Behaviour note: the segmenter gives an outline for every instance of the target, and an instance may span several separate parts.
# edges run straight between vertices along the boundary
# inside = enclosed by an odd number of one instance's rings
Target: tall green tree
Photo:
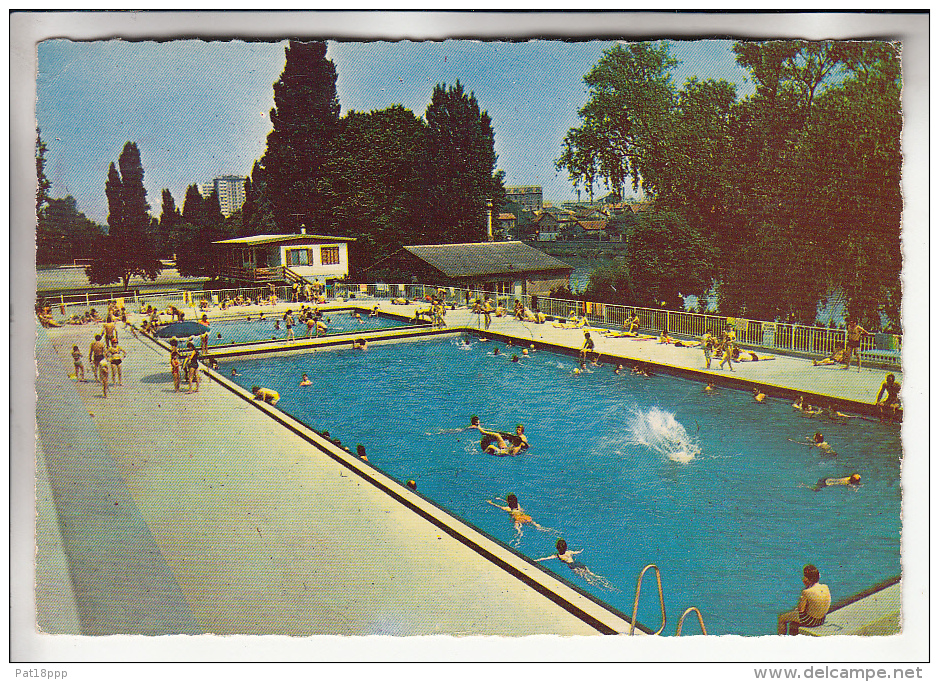
[[[676,212],[656,212],[638,215],[627,225],[625,237],[627,247],[625,259],[620,263],[599,269],[591,275],[588,292],[598,301],[658,308],[664,301],[668,308],[680,307],[680,297],[694,294],[701,296],[711,287],[711,262],[715,250],[706,236],[689,224],[682,215]]]
[[[39,265],[72,263],[76,259],[91,258],[96,252],[96,248],[105,235],[102,227],[89,219],[79,211],[76,200],[71,195],[61,199],[49,199],[46,205],[39,215],[37,231],[37,246],[36,261]]]
[[[388,109],[366,113],[352,111],[342,118],[329,171],[331,200],[335,206],[335,231],[339,236],[356,236],[351,261],[353,268],[366,267],[398,250],[402,245],[425,243],[432,235],[424,220],[420,202],[423,182],[420,166],[426,147],[426,128],[422,120],[400,104]]]
[[[49,192],[51,185],[45,173],[47,145],[43,141],[41,137],[41,130],[37,127],[36,150],[37,182],[36,206],[37,216],[41,214],[43,208],[49,200]]]
[[[814,323],[819,301],[833,292],[846,298],[850,314],[877,328],[881,312],[899,321],[900,223],[900,73],[898,51],[888,42],[770,41],[735,43],[738,64],[748,69],[756,92],[738,101],[732,86],[721,81],[691,79],[678,90],[671,85],[669,71],[675,64],[665,45],[636,44],[609,49],[585,78],[591,89],[590,100],[581,111],[582,125],[569,131],[557,167],[567,170],[575,186],[603,181],[614,191],[628,177],[653,200],[657,211],[674,211],[718,249],[712,259],[722,313],[764,319],[795,317],[799,322]]]
[[[680,63],[670,54],[667,43],[656,44],[642,42],[625,45],[618,44],[605,51],[599,61],[583,78],[590,91],[589,102],[578,112],[583,124],[570,130],[563,143],[563,154],[556,162],[557,170],[567,170],[574,187],[584,185],[592,196],[594,183],[602,180],[611,191],[621,194],[627,180],[631,180],[633,188],[655,193],[661,175],[667,165],[667,140],[676,102],[676,88],[671,76],[671,70]]]
[[[333,62],[326,59],[326,44],[322,42],[307,42],[291,41],[286,49],[286,65],[280,78],[274,85],[274,107],[270,113],[273,129],[267,139],[267,147],[260,164],[262,177],[251,179],[261,193],[256,202],[259,206],[269,206],[277,231],[287,233],[295,231],[302,225],[314,230],[325,232],[333,226],[332,207],[328,201],[329,183],[325,170],[339,125],[340,106],[336,92],[337,73]],[[261,213],[255,213],[255,219],[266,217]]]
[[[181,276],[208,277],[215,275],[215,264],[213,258],[213,242],[221,240],[230,236],[224,217],[220,209],[217,192],[213,190],[208,197],[203,197],[197,185],[193,184],[187,188],[182,214],[183,223],[179,228],[179,243],[176,253],[176,266]]]
[[[489,214],[498,212],[505,199],[503,173],[496,170],[495,136],[491,119],[486,111],[481,111],[473,93],[465,93],[463,87],[459,81],[449,88],[442,84],[436,85],[424,117],[427,128],[427,149],[422,170],[424,177],[425,222],[433,232],[431,241],[436,243],[482,241],[486,239]]]
[[[251,175],[245,182],[245,202],[242,208],[242,224],[240,236],[248,236],[258,234],[276,234],[278,230],[264,176],[264,171],[259,161],[255,161]]]
[[[85,271],[91,284],[107,284],[121,282],[126,292],[132,275],[154,280],[163,269],[159,259],[143,182],[144,172],[138,147],[135,142],[126,142],[117,164],[110,163],[105,189],[109,208],[108,222],[109,228],[107,237],[102,242],[93,262]]]
[[[182,211],[182,218],[183,222],[196,226],[203,226],[205,223],[204,199],[197,184],[191,184],[187,188]]]
[[[159,251],[161,256],[168,256],[175,253],[178,246],[178,227],[182,222],[182,216],[169,189],[163,188],[162,195],[161,216],[159,222]]]

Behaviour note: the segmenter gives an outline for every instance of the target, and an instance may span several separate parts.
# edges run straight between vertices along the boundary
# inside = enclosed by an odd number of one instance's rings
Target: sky
[[[140,149],[151,211],[160,214],[162,189],[169,188],[180,208],[188,185],[226,174],[249,175],[253,162],[263,156],[273,103],[273,84],[284,70],[286,42],[265,42],[179,40],[164,42],[95,41],[79,42],[62,39],[42,41],[38,46],[37,121],[48,149],[46,172],[54,199],[72,194],[87,217],[104,224],[108,212],[104,188],[109,163],[116,162],[126,141],[135,141]],[[342,111],[369,111],[401,104],[421,117],[428,105],[435,84],[460,81],[492,118],[499,169],[505,171],[505,185],[542,185],[545,200],[560,202],[577,198],[566,174],[553,168],[566,132],[580,123],[577,113],[589,96],[582,78],[614,42],[606,41],[563,42],[559,41],[489,42],[448,40],[435,42],[328,42],[328,55],[338,72],[337,91]],[[738,86],[738,96],[749,93],[745,70],[736,65],[729,40],[670,41],[670,50],[683,63],[672,72],[679,86],[690,76],[725,79]]]

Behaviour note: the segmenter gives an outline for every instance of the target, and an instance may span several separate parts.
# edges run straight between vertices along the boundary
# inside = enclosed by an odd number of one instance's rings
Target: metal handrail
[[[629,633],[631,637],[634,633],[643,576],[649,568],[654,568],[657,579],[662,619],[662,623],[660,627],[653,635],[658,635],[664,630],[666,623],[666,612],[664,602],[664,595],[662,587],[661,574],[659,568],[654,564],[649,564],[643,568],[638,577],[635,597]]]
[[[705,636],[708,634],[705,627],[702,614],[697,607],[692,606],[686,609],[679,620],[676,632],[676,636],[681,636],[683,622],[687,614],[694,611],[697,615],[702,632]]]

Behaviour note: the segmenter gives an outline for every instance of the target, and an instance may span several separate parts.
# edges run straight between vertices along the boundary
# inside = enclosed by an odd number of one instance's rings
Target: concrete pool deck
[[[121,338],[129,356],[124,364],[124,385],[103,398],[98,384],[69,381],[71,345],[87,346],[90,327],[67,327],[40,334],[37,350],[37,479],[39,536],[49,541],[37,555],[37,621],[43,632],[66,634],[219,634],[464,635],[599,634],[598,629],[377,488],[262,413],[264,409],[205,379],[198,394],[174,393],[164,351],[145,339]],[[605,619],[604,609],[570,589],[568,597]]]
[[[619,633],[629,624],[570,589],[564,596],[575,607],[561,605],[537,586],[550,577],[507,556],[488,557],[434,523],[418,511],[419,499],[410,506],[365,480],[348,466],[262,413],[269,409],[247,401],[218,382],[204,382],[199,394],[174,393],[165,352],[149,339],[120,334],[128,355],[123,384],[103,399],[99,384],[70,382],[72,344],[85,352],[97,326],[70,326],[40,331],[37,357],[37,622],[44,632],[82,634],[130,633],[475,635],[596,634],[605,630],[589,623],[592,615]],[[835,401],[871,405],[885,372],[814,368],[808,360],[777,355],[774,361],[736,364],[733,377],[781,392],[828,396]],[[702,352],[630,339],[609,339],[593,334],[600,353],[720,377],[730,372],[703,372]],[[581,346],[584,332],[494,317],[490,333],[569,350]],[[448,329],[477,327],[477,317],[465,309],[447,312]],[[411,317],[416,307],[381,304],[382,310]],[[286,343],[254,345],[249,351],[286,349]],[[347,344],[349,337],[321,338],[317,345]],[[371,307],[375,301],[359,300],[338,304]],[[551,588],[564,593],[565,585],[556,580]],[[279,304],[277,312],[297,305]]]

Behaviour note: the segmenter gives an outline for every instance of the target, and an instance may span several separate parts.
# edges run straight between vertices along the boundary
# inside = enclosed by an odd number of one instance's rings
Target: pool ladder
[[[666,614],[660,569],[654,564],[649,564],[643,568],[638,577],[633,609],[629,632],[630,636],[634,634],[639,601],[643,577],[649,569],[654,569],[656,577],[660,604],[662,622],[658,630],[652,634],[657,636],[664,630],[666,623]],[[676,632],[676,637],[681,635],[684,619],[691,612],[695,612],[697,616],[703,634],[707,636],[707,633],[700,610],[693,606],[686,609],[679,620]]]

